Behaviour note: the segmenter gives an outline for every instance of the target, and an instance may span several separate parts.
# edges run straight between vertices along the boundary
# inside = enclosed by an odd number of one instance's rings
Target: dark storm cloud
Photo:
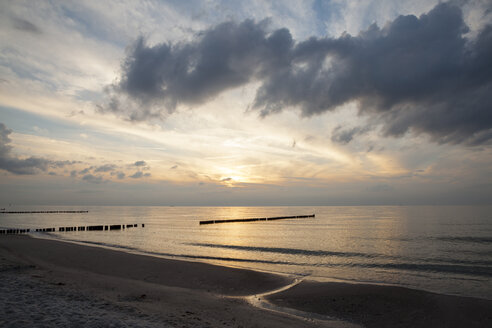
[[[138,167],[142,166],[146,166],[147,164],[145,161],[141,160],[142,161],[137,161],[133,164]]]
[[[261,78],[270,74],[276,69],[288,64],[287,58],[294,42],[288,30],[280,29],[270,34],[266,32],[267,21],[256,23],[250,19],[238,24],[231,22],[223,23],[200,34],[194,42],[172,44],[166,43],[148,47],[142,38],[136,42],[122,66],[123,74],[118,84],[107,87],[112,99],[104,106],[99,108],[103,111],[111,111],[122,113],[132,120],[142,120],[162,115],[161,110],[155,108],[165,107],[168,112],[172,112],[178,104],[196,104],[209,100],[225,90],[246,84],[254,78]],[[120,100],[121,95],[128,96],[136,102],[136,106],[129,106],[127,101]]]
[[[50,168],[58,168],[77,163],[73,161],[53,161],[42,158],[35,157],[31,157],[24,159],[20,159],[14,156],[11,152],[12,148],[9,144],[12,140],[8,136],[13,132],[2,123],[0,123],[0,168],[14,174],[25,175],[35,174],[40,171],[45,171]]]
[[[468,31],[459,8],[446,4],[440,4],[427,14],[418,18],[414,16],[401,16],[382,29],[374,25],[356,37],[345,35],[337,39],[311,39],[298,44],[293,51],[292,67],[270,77],[258,90],[254,105],[266,115],[289,106],[300,107],[305,116],[332,110],[343,104],[353,101],[358,101],[360,112],[372,115],[382,124],[385,135],[400,136],[411,130],[417,133],[426,133],[439,142],[478,144],[490,141],[492,122],[492,35],[491,26],[486,26],[475,40],[466,40],[463,35]],[[358,131],[354,130],[333,136],[341,142],[349,142]]]
[[[324,113],[352,101],[357,103],[362,114],[368,115],[381,124],[385,135],[402,136],[408,131],[429,134],[436,142],[477,145],[490,142],[492,135],[492,25],[485,26],[474,39],[467,39],[468,28],[464,22],[461,8],[447,3],[440,3],[428,13],[418,17],[411,15],[398,17],[383,28],[373,25],[356,36],[345,34],[338,38],[312,38],[295,44],[287,28],[270,32],[266,21],[258,23],[248,20],[241,23],[226,22],[203,32],[193,41],[174,44],[146,45],[142,38],[136,42],[122,66],[123,73],[119,82],[108,88],[112,99],[102,110],[116,112],[135,120],[143,120],[174,111],[178,104],[196,104],[209,100],[227,89],[243,85],[251,81],[261,82],[252,105],[263,116],[292,107],[299,108],[304,116]],[[359,132],[355,130],[333,136],[340,142],[348,142]],[[133,100],[136,106],[122,106],[121,95]]]

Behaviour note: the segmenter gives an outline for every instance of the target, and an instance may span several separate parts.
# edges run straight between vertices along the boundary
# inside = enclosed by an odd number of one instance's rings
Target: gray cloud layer
[[[109,172],[114,171],[117,167],[116,165],[112,164],[107,164],[99,166],[94,169],[94,172],[98,173],[99,172]]]
[[[12,148],[9,144],[12,140],[8,136],[13,132],[2,123],[0,123],[0,168],[14,174],[23,175],[34,174],[39,171],[45,171],[49,168],[58,168],[77,163],[72,161],[53,161],[42,158],[35,157],[31,157],[24,159],[20,159],[14,156],[11,152]]]
[[[102,178],[104,177],[99,176],[95,176],[91,174],[87,174],[82,177],[82,180],[91,183],[98,184],[102,183],[107,181]]]
[[[346,144],[353,140],[353,138],[359,135],[361,135],[369,131],[369,127],[356,127],[349,129],[343,130],[342,126],[338,126],[332,131],[332,135],[331,140],[338,143],[342,144]]]
[[[339,106],[352,101],[359,103],[359,110],[381,124],[386,135],[400,136],[409,131],[428,134],[439,143],[463,143],[473,145],[489,143],[492,138],[492,25],[485,26],[474,40],[466,38],[467,29],[460,8],[446,3],[441,3],[428,13],[419,17],[411,16],[400,16],[383,28],[374,25],[357,36],[343,35],[338,38],[312,38],[295,44],[288,29],[280,29],[269,33],[267,22],[245,21],[239,24],[231,22],[224,23],[203,32],[193,41],[174,44],[159,44],[148,47],[142,38],[135,43],[123,65],[123,75],[118,83],[108,88],[112,100],[102,110],[115,112],[135,120],[142,120],[173,112],[178,104],[192,105],[209,100],[227,89],[243,85],[251,81],[261,81],[252,107],[265,115],[292,107],[300,108],[303,115],[308,116],[333,110]],[[333,137],[341,142],[349,142],[356,132]],[[121,97],[132,100],[133,107],[121,101]]]
[[[149,173],[144,173],[140,171],[135,172],[133,175],[128,176],[131,178],[138,179],[145,177],[149,177],[152,175]]]
[[[112,177],[116,177],[117,179],[121,180],[127,177],[126,173],[120,171],[121,167],[117,165],[113,164],[105,164],[98,166],[90,166],[83,169],[79,171],[73,170],[70,174],[73,178],[81,175],[83,181],[96,184],[103,183],[111,181],[103,177],[105,173]],[[132,168],[136,166],[140,169],[149,170],[150,168],[144,160],[140,160],[126,166]],[[136,171],[134,174],[128,176],[128,177],[136,179],[149,177],[152,175],[149,173],[144,173],[140,171]]]
[[[38,27],[31,22],[28,21],[20,18],[15,17],[11,17],[14,28],[27,32],[29,32],[35,34],[41,34],[42,32]]]

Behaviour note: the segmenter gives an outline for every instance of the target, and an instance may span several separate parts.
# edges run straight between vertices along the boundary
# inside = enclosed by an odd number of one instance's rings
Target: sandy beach
[[[442,295],[398,287],[337,283],[324,283],[306,280],[283,291],[264,296],[260,295],[293,284],[295,278],[247,270],[217,266],[204,263],[165,259],[55,241],[31,238],[27,236],[1,236],[0,241],[0,274],[2,283],[0,287],[0,326],[6,327],[256,327],[489,327],[492,323],[492,301],[479,299]],[[260,308],[251,304],[247,299],[256,299],[258,304],[271,304],[270,309]]]

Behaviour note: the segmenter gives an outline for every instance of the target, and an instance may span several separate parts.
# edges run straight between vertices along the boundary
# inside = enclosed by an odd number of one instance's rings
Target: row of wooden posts
[[[209,224],[225,223],[242,222],[268,221],[279,220],[288,219],[309,218],[314,218],[316,214],[313,214],[309,215],[287,216],[275,217],[255,218],[233,219],[210,220],[200,221],[199,223],[200,225]]]
[[[4,230],[0,230],[0,234],[20,234],[29,233],[30,231],[30,229],[2,229]]]
[[[102,225],[86,226],[64,227],[59,227],[58,230],[59,232],[82,231],[99,231],[116,230],[120,230],[128,228],[138,227],[138,224],[128,224],[124,225]],[[31,229],[4,229],[0,230],[0,234],[23,234],[31,232]],[[32,231],[39,232],[56,232],[56,228],[37,228]],[[142,222],[141,226],[142,228],[146,226]]]
[[[50,211],[10,211],[0,210],[0,214],[42,214],[47,213],[51,214],[56,213],[88,213],[88,211],[87,210],[73,211],[64,210]]]

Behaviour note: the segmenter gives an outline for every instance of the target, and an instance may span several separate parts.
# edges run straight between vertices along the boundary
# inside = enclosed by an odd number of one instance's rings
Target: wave
[[[434,262],[450,264],[479,265],[492,265],[492,261],[476,260],[449,259],[429,258],[414,258],[373,253],[344,252],[317,250],[311,250],[288,248],[267,247],[249,246],[231,245],[202,243],[187,243],[187,245],[202,247],[218,248],[229,249],[252,252],[258,252],[273,253],[287,255],[297,255],[308,256],[327,257],[325,256],[347,258],[356,257],[372,259],[384,259],[401,261],[402,260],[413,262],[417,262],[434,263]]]
[[[362,263],[358,262],[342,263],[303,263],[292,261],[270,260],[264,260],[255,258],[247,259],[249,258],[226,257],[201,255],[185,254],[177,254],[162,252],[145,251],[134,247],[100,242],[88,241],[76,241],[82,244],[93,245],[121,249],[142,254],[164,257],[197,260],[204,260],[243,263],[250,263],[280,265],[298,266],[307,267],[325,267],[330,268],[345,267],[366,269],[370,268],[385,269],[403,271],[426,272],[459,274],[483,277],[492,277],[492,266],[445,264],[430,264],[408,263],[403,262],[397,263]],[[314,251],[286,249],[292,251],[302,251],[302,253],[312,253],[347,254],[338,252]],[[218,245],[210,244],[218,247],[223,246],[245,247],[247,246],[224,245]],[[278,248],[260,248],[273,251]],[[360,253],[347,253],[350,254],[362,254]],[[249,247],[258,249],[260,247]],[[197,244],[200,245],[209,245],[207,244]],[[74,241],[69,239],[64,240]]]
[[[481,237],[461,236],[448,236],[444,237],[435,237],[433,238],[440,241],[451,242],[460,242],[473,243],[488,244],[492,244],[492,237]]]
[[[137,252],[140,254],[157,256],[166,257],[174,257],[192,259],[215,260],[219,261],[242,262],[246,262],[268,264],[293,265],[307,266],[310,264],[304,263],[296,263],[284,261],[276,261],[253,259],[236,258],[226,257],[209,256],[201,255],[179,254],[161,252],[147,251],[133,247],[115,244],[106,243],[102,242],[86,241],[82,241],[60,238],[60,239],[72,242],[74,241],[81,244],[93,245],[105,247],[125,250],[133,252]]]
[[[324,251],[322,250],[309,250],[289,248],[265,247],[259,247],[232,245],[213,244],[201,243],[188,243],[187,245],[203,247],[220,248],[239,250],[247,251],[262,252],[272,253],[287,254],[295,255],[318,256],[326,256],[349,257],[362,257],[367,258],[384,257],[386,255],[378,254],[351,252]]]
[[[425,237],[421,236],[419,237],[389,237],[385,238],[373,237],[365,237],[360,239],[368,240],[387,241],[409,242],[413,242],[413,243],[422,241],[426,242],[431,241],[456,242],[469,243],[488,244],[492,244],[492,237],[484,237],[462,236],[442,236],[438,237],[434,236],[429,236]]]
[[[461,274],[485,277],[492,277],[492,267],[484,266],[451,265],[437,264],[425,264],[403,263],[369,263],[360,265],[355,263],[355,266],[360,266],[368,268],[374,268],[391,269],[413,271],[428,272]]]

